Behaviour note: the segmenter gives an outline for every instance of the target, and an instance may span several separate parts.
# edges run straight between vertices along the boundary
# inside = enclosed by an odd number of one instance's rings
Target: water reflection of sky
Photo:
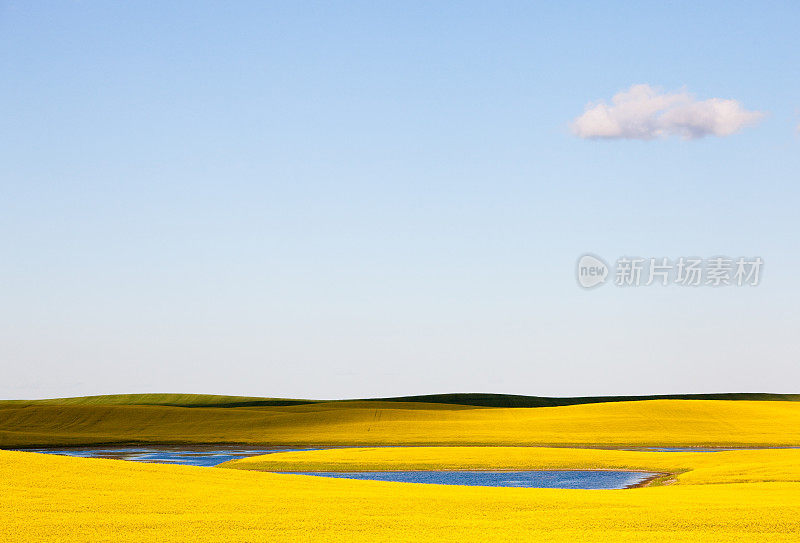
[[[56,449],[23,449],[32,452],[36,452],[88,458],[105,458],[152,463],[165,463],[198,466],[215,466],[228,461],[246,457],[279,452],[318,450],[320,448],[285,448],[277,447],[255,448],[234,445],[218,446],[187,445],[178,447],[83,447]],[[616,450],[629,450],[663,452],[715,452],[729,450],[743,450],[749,448],[681,447],[629,447]]]
[[[163,463],[198,466],[215,466],[228,461],[246,457],[272,453],[314,449],[264,448],[243,448],[232,447],[196,448],[192,447],[170,448],[142,447],[110,447],[104,448],[37,449],[26,449],[27,451],[78,457],[93,458],[106,458],[151,463]]]
[[[299,472],[294,474],[310,475],[323,477],[398,482],[451,485],[532,488],[589,489],[621,489],[636,485],[658,474],[649,472],[606,470],[536,470],[532,471],[381,471],[359,472]]]

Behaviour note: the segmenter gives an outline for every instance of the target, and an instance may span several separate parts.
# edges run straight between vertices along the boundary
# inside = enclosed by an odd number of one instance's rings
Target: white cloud
[[[745,110],[737,100],[716,98],[699,101],[687,92],[665,93],[646,84],[638,84],[614,95],[610,104],[600,102],[588,104],[584,113],[573,121],[571,126],[574,134],[580,138],[635,139],[647,140],[672,136],[677,136],[687,139],[695,139],[707,136],[726,136],[736,133],[745,127],[757,123],[763,116],[762,112]]]

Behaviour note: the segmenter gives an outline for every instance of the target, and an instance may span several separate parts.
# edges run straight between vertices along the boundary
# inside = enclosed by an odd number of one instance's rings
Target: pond
[[[325,477],[430,484],[503,487],[582,489],[620,489],[635,486],[657,475],[656,473],[615,470],[542,470],[520,471],[438,471],[373,471],[351,472],[299,472],[295,474]],[[34,452],[90,458],[103,458],[152,463],[164,463],[197,466],[216,466],[227,461],[252,456],[279,452],[317,450],[280,447],[257,448],[231,445],[207,446],[191,445],[193,446],[85,447],[54,449],[23,449],[29,452]]]
[[[292,472],[296,474],[326,477],[382,481],[450,485],[535,488],[584,489],[619,489],[633,487],[659,474],[655,473],[633,471],[599,470],[575,470],[541,471],[380,471],[358,472]]]
[[[140,462],[153,463],[165,463],[198,466],[215,466],[228,461],[256,455],[290,451],[309,450],[314,449],[298,449],[273,447],[269,448],[256,448],[224,445],[226,446],[192,446],[170,447],[120,447],[90,448],[86,447],[58,449],[23,449],[29,452],[34,452],[90,458],[98,458],[117,459]]]

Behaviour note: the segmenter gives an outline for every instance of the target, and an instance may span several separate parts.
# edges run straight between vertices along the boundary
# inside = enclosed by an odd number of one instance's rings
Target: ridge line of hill
[[[754,393],[718,393],[601,396],[555,397],[483,393],[454,393],[359,399],[321,400],[189,394],[154,393],[150,394],[121,394],[35,400],[0,400],[0,407],[18,407],[44,405],[151,405],[196,408],[270,407],[301,405],[314,403],[387,402],[428,403],[482,407],[525,408],[565,406],[597,403],[674,399],[681,400],[785,401],[800,401],[800,394]]]

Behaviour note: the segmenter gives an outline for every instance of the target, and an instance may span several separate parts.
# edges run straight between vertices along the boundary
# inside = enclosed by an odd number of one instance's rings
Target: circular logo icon
[[[577,266],[577,280],[580,286],[587,289],[592,288],[605,283],[609,270],[607,264],[600,258],[590,254],[585,254],[578,259]]]

